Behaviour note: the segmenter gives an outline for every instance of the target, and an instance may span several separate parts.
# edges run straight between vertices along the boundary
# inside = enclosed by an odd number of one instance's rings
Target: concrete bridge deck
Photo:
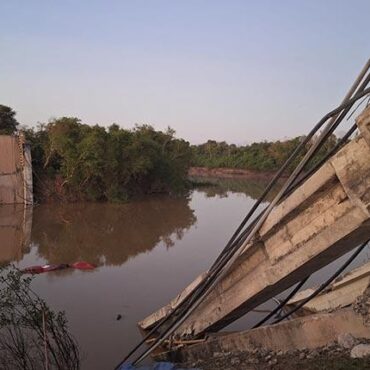
[[[181,338],[198,337],[206,333],[218,331],[254,308],[288,288],[370,238],[370,108],[367,108],[356,121],[361,134],[348,143],[311,177],[284,200],[274,208],[260,229],[257,237],[249,245],[227,273],[197,308],[175,332],[176,336]],[[176,299],[138,324],[144,330],[149,329],[162,318],[166,316],[197,285],[197,280]]]

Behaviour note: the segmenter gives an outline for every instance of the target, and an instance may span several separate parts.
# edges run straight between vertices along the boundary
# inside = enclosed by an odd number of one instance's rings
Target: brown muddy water
[[[82,260],[97,264],[98,268],[92,272],[67,270],[47,273],[35,276],[33,286],[52,308],[65,311],[69,322],[69,327],[79,344],[82,355],[82,369],[87,370],[100,370],[111,369],[141,338],[135,323],[165,304],[212,263],[240,221],[250,208],[254,200],[262,191],[266,183],[225,179],[216,181],[216,186],[201,186],[186,197],[173,198],[165,196],[155,196],[126,204],[89,204],[43,205],[34,207],[32,213],[25,214],[22,207],[0,206],[0,263],[12,262],[19,268],[35,265],[73,262]],[[263,317],[261,312],[251,312],[228,328],[234,330],[247,329]],[[333,272],[345,260],[344,256],[313,276],[306,287],[319,283]],[[370,260],[370,253],[367,247],[349,269]],[[263,311],[273,308],[275,304],[272,300],[257,309]],[[117,315],[123,315],[118,321]]]

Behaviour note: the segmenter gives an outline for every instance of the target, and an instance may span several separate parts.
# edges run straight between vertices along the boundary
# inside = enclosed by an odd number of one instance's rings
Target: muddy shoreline
[[[232,168],[219,168],[197,167],[191,167],[188,172],[188,175],[192,177],[208,177],[231,178],[241,178],[255,180],[269,180],[274,176],[276,172],[272,171],[257,171],[244,169]]]

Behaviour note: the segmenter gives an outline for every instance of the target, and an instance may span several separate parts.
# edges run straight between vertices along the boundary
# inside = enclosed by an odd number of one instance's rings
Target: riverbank
[[[293,348],[285,350],[272,350],[265,346],[259,346],[251,340],[252,345],[250,349],[242,351],[238,350],[228,352],[224,351],[214,351],[213,355],[205,360],[202,357],[200,360],[186,364],[186,366],[200,368],[203,370],[262,370],[266,369],[283,370],[293,370],[297,369],[306,370],[316,370],[332,369],[336,370],[353,369],[370,369],[370,340],[368,336],[364,337],[362,336],[356,337],[349,332],[339,331],[340,334],[324,345],[321,340],[321,346],[312,346],[312,341],[307,340],[305,348]],[[363,294],[355,299],[351,306],[354,313],[360,316],[364,326],[368,327],[370,320],[370,287],[368,287]],[[328,333],[332,330],[331,326],[336,327],[334,321],[326,327],[319,325],[320,330],[329,338]],[[283,337],[276,332],[276,339],[280,344],[283,343]],[[317,335],[313,335],[314,342],[319,340]],[[317,322],[318,317],[313,319],[312,323]],[[342,309],[331,311],[340,313]],[[297,338],[292,331],[292,337]],[[304,323],[297,326],[304,327]],[[353,321],[353,330],[356,325]],[[293,326],[297,324],[291,322]]]
[[[188,175],[192,177],[210,177],[233,178],[241,178],[253,180],[269,180],[274,176],[275,172],[273,171],[257,171],[244,169],[232,168],[220,168],[198,167],[191,167],[188,172]]]
[[[215,353],[213,357],[204,361],[197,362],[185,365],[192,367],[200,368],[203,370],[263,370],[267,369],[282,370],[295,370],[299,368],[301,370],[323,370],[327,369],[340,370],[347,370],[354,369],[361,370],[370,369],[369,357],[359,358],[353,358],[354,354],[360,351],[361,348],[368,348],[369,344],[360,342],[350,350],[337,343],[333,343],[324,347],[312,350],[307,349],[298,351],[276,352],[266,351],[262,349],[258,351],[252,352]]]

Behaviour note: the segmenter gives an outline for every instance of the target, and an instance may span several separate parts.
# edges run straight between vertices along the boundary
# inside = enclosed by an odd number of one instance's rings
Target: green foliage
[[[283,141],[254,143],[244,146],[237,146],[233,144],[228,144],[224,142],[218,142],[210,140],[203,144],[199,145],[194,145],[191,147],[192,153],[192,165],[197,167],[224,168],[238,168],[257,171],[277,171],[288,158],[304,137],[297,137],[295,138]],[[331,136],[312,161],[311,166],[318,162],[330,149],[334,147],[337,141],[336,136]],[[293,170],[312,144],[313,140],[297,157],[288,170],[289,171]]]
[[[152,126],[142,125],[130,130],[120,128],[116,123],[107,128],[84,124],[76,117],[62,117],[40,125],[34,129],[25,129],[26,138],[31,145],[33,161],[35,196],[40,200],[48,200],[55,199],[71,201],[82,200],[120,202],[125,201],[134,196],[161,192],[170,193],[183,191],[188,184],[187,175],[190,166],[207,167],[239,168],[248,170],[273,172],[278,170],[304,137],[298,137],[283,141],[254,143],[242,146],[209,140],[204,144],[190,146],[188,142],[174,137],[175,133],[170,127],[164,132],[155,130]],[[13,133],[19,123],[14,119],[15,113],[11,108],[0,105],[0,132]],[[333,134],[311,162],[310,167],[318,162],[338,142]],[[298,156],[287,171],[292,171],[315,140],[315,137]]]
[[[17,129],[18,124],[19,124],[15,118],[15,116],[16,112],[11,108],[7,106],[3,105],[0,104],[0,134],[7,135],[14,133]]]
[[[123,129],[114,124],[107,129],[97,125],[93,126],[85,125],[78,118],[63,117],[40,126],[35,130],[26,130],[26,136],[31,144],[34,164],[36,193],[45,195],[61,197],[68,200],[83,200],[121,202],[135,195],[163,192],[179,192],[185,189],[187,182],[187,174],[191,159],[190,143],[174,137],[174,131],[169,128],[165,132],[157,131],[149,125],[137,126],[132,130]]]

